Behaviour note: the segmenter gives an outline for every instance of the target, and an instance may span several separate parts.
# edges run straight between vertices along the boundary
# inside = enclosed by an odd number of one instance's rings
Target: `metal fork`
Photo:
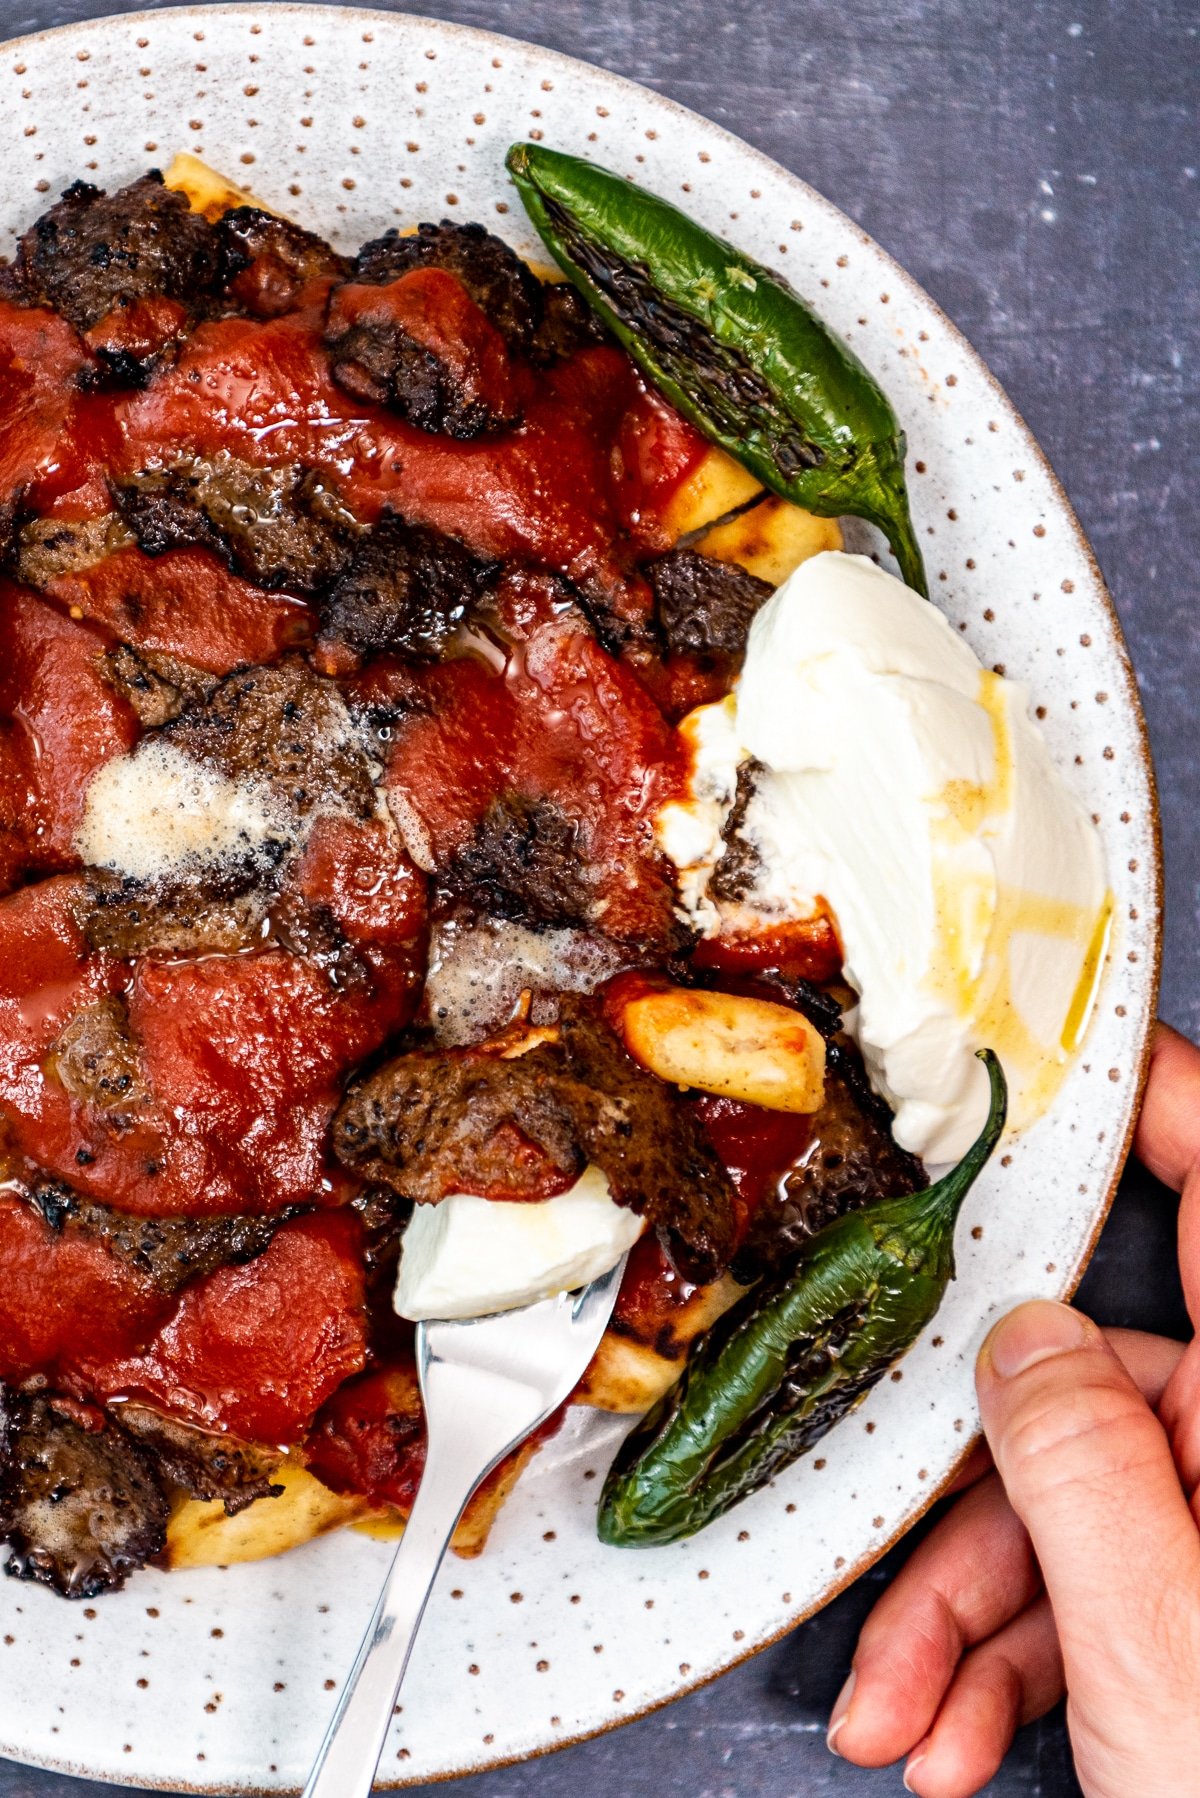
[[[581,1378],[598,1345],[613,1308],[625,1264],[624,1256],[615,1268],[583,1289],[512,1311],[461,1321],[434,1321],[418,1325],[415,1349],[429,1441],[421,1484],[374,1613],[304,1789],[304,1798],[368,1798],[397,1698],[433,1583],[455,1528],[471,1496],[488,1473],[562,1403]]]

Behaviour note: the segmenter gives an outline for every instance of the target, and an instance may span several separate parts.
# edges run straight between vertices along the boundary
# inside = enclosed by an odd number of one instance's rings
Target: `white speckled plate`
[[[523,1479],[481,1560],[446,1567],[381,1769],[385,1783],[410,1783],[519,1758],[610,1727],[722,1671],[827,1601],[915,1519],[949,1477],[974,1429],[972,1356],[993,1315],[1024,1296],[1069,1294],[1092,1248],[1122,1162],[1140,1089],[1158,961],[1159,872],[1154,787],[1137,695],[1118,626],[1087,543],[1037,444],[981,362],[924,293],[860,230],[800,181],[703,119],[616,77],[528,45],[414,18],[320,7],[235,5],[122,16],[28,38],[0,50],[5,225],[21,227],[78,175],[114,186],[186,147],[348,248],[392,223],[444,216],[481,220],[530,253],[535,242],[502,167],[506,145],[524,135],[587,154],[658,189],[789,277],[853,343],[891,395],[910,439],[911,486],[936,600],[985,661],[1027,681],[1054,754],[1101,825],[1116,902],[1117,931],[1089,1037],[1051,1115],[986,1173],[959,1224],[959,1276],[929,1337],[813,1457],[692,1543],[629,1554],[600,1547],[592,1527],[597,1481],[624,1426],[581,1411]],[[388,1548],[346,1533],[272,1563],[189,1575],[138,1575],[124,1594],[83,1609],[16,1583],[0,1588],[0,1754],[115,1781],[217,1791],[284,1791],[301,1783],[377,1591]]]

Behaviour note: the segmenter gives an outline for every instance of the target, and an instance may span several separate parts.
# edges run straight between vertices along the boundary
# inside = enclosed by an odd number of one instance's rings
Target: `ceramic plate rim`
[[[992,370],[958,327],[913,276],[856,221],[784,165],[713,120],[646,85],[582,58],[507,34],[425,15],[356,5],[305,4],[292,0],[263,0],[271,15],[361,21],[388,29],[396,25],[416,27],[443,38],[461,38],[516,49],[638,95],[657,109],[688,123],[696,121],[725,140],[742,163],[748,159],[786,180],[809,206],[842,230],[852,231],[922,308],[933,316],[966,361],[983,377],[999,408],[1025,440],[1049,486],[1059,522],[1065,524],[1094,581],[1120,659],[1125,706],[1136,731],[1136,748],[1148,791],[1155,922],[1145,974],[1145,1010],[1137,1025],[1140,1035],[1139,1056],[1122,1141],[1103,1195],[1097,1195],[1094,1226],[1072,1270],[1061,1282],[1061,1297],[1070,1298],[1079,1285],[1110,1211],[1131,1146],[1149,1069],[1161,972],[1163,878],[1160,799],[1144,710],[1120,619],[1090,543],[1048,455]],[[940,1482],[915,1496],[893,1532],[833,1578],[814,1602],[797,1606],[787,1618],[698,1678],[681,1676],[669,1693],[576,1733],[546,1740],[531,1748],[408,1778],[385,1778],[374,1789],[392,1791],[489,1772],[555,1752],[618,1729],[704,1687],[782,1639],[860,1578],[902,1538],[950,1487],[979,1437],[976,1431]],[[159,24],[167,14],[202,20],[213,15],[252,15],[257,9],[247,0],[219,0],[215,5],[185,3],[99,16],[23,34],[0,42],[4,53],[138,24]],[[0,1754],[26,1764],[119,1786],[126,1783],[71,1757],[29,1756],[18,1747],[0,1743]],[[231,1788],[185,1780],[142,1779],[137,1782],[146,1789],[185,1792],[217,1798]],[[277,1798],[297,1787],[238,1785],[242,1798]]]

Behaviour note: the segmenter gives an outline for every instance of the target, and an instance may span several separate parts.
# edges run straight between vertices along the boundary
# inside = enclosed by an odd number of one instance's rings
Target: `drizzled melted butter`
[[[1113,895],[1108,891],[1098,908],[998,881],[986,841],[1003,826],[1015,803],[1014,750],[1003,678],[981,669],[977,701],[992,727],[992,772],[986,781],[951,780],[933,797],[940,814],[933,827],[937,850],[933,873],[938,949],[926,984],[955,1015],[970,1022],[978,1045],[993,1047],[1005,1068],[1013,1097],[1011,1123],[1023,1129],[1049,1108],[1085,1035],[1107,955],[1113,919]],[[1017,999],[1016,961],[1023,937],[1050,938],[1079,971],[1067,1006],[1048,1039],[1032,1023]],[[970,842],[979,844],[979,854],[970,854]]]

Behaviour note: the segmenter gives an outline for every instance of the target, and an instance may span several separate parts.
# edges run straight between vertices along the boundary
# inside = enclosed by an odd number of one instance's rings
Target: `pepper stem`
[[[883,532],[898,564],[901,578],[907,586],[925,598],[929,598],[928,585],[923,558],[912,520],[906,488],[901,481],[897,489],[878,492],[870,509],[863,508],[861,515]]]
[[[989,1159],[1003,1131],[1007,1116],[1007,1085],[1001,1064],[992,1049],[976,1051],[988,1070],[990,1085],[989,1112],[980,1134],[956,1166],[924,1191],[901,1198],[880,1201],[865,1213],[881,1247],[889,1245],[901,1260],[922,1259],[929,1253],[952,1255],[953,1229],[961,1205]],[[946,1269],[952,1271],[952,1258]]]

